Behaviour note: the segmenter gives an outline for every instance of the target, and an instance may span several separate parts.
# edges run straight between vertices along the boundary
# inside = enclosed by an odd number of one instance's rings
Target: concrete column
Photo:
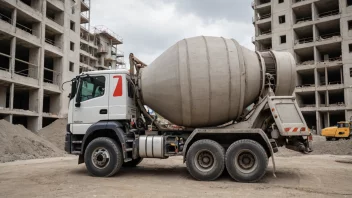
[[[9,69],[11,73],[12,78],[13,77],[15,69],[15,61],[16,45],[16,37],[13,37],[11,41],[10,52],[10,57],[11,55],[10,61],[10,65]]]
[[[325,85],[327,89],[328,83],[328,74],[326,66],[324,69],[325,75]]]
[[[326,91],[326,106],[329,106],[329,93],[330,92]]]
[[[10,92],[9,105],[9,109],[12,110],[14,105],[14,83],[11,83],[10,88]]]
[[[343,69],[341,66],[340,70],[340,74],[341,84],[344,84],[344,78],[343,73]]]
[[[313,21],[317,20],[318,16],[318,13],[315,3],[312,3],[312,17]]]
[[[11,15],[12,19],[12,25],[16,26],[17,20],[17,9],[14,9],[12,13],[12,17]]]
[[[41,119],[38,118],[40,117],[34,117],[30,116],[28,117],[27,118],[27,127],[30,131],[35,132],[36,132],[40,129],[42,128],[42,123]]]

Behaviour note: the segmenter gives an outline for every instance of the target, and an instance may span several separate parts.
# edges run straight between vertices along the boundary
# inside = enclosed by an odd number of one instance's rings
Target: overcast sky
[[[251,6],[251,0],[91,0],[91,25],[105,25],[119,35],[123,37],[124,44],[118,47],[125,52],[125,61],[127,64],[129,53],[133,52],[136,56],[147,64],[149,64],[164,51],[178,41],[185,38],[203,35],[206,36],[221,36],[227,38],[234,38],[242,45],[248,48],[255,49],[251,42],[251,38],[254,34],[254,27],[252,24],[252,18],[253,12]]]

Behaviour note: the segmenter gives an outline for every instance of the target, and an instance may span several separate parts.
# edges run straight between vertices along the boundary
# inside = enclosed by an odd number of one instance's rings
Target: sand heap
[[[21,125],[14,125],[4,120],[0,120],[0,162],[6,162],[18,160],[32,159],[37,158],[54,157],[63,156],[65,152],[58,148],[50,142],[28,130]]]
[[[64,150],[64,146],[66,130],[67,119],[57,119],[56,121],[38,131],[38,135],[44,138],[52,143],[57,147],[63,150]]]

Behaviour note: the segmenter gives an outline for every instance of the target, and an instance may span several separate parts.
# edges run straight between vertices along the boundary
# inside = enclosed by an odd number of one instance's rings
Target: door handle
[[[98,112],[101,114],[107,114],[108,110],[107,112],[107,109],[102,109]]]

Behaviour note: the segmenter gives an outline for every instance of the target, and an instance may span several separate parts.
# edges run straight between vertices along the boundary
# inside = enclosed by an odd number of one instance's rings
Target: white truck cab
[[[107,70],[93,71],[86,73],[82,73],[80,80],[76,84],[76,93],[72,93],[69,105],[68,122],[70,125],[70,130],[74,134],[85,134],[91,125],[99,121],[118,120],[135,121],[136,115],[136,108],[134,100],[134,90],[130,80],[129,71],[125,69],[120,69],[116,70]]]

